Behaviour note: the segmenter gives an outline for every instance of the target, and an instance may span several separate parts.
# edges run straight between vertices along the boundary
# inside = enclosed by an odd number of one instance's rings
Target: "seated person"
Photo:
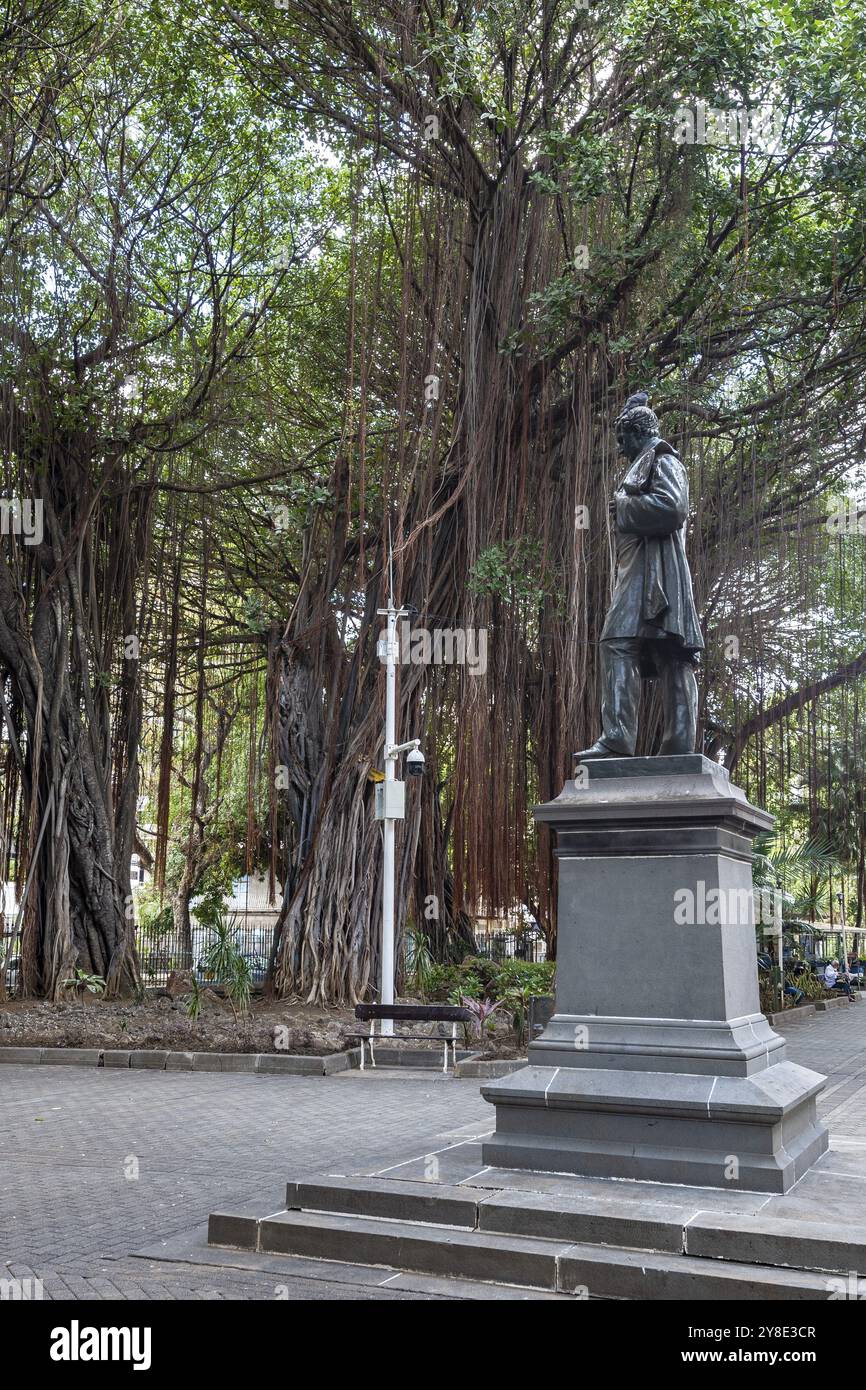
[[[792,998],[794,1005],[798,1004],[805,996],[803,990],[794,985],[790,977],[786,977],[784,989],[784,994]]]
[[[844,974],[840,975],[838,969],[839,961],[834,959],[825,967],[824,974],[824,983],[827,988],[833,990],[839,990],[845,993],[850,999],[851,995],[851,987],[847,978]]]

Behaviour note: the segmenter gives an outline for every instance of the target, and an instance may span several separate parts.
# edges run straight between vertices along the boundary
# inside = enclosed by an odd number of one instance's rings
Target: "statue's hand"
[[[608,511],[611,519],[615,524],[617,515],[617,504],[615,496],[608,502]]]

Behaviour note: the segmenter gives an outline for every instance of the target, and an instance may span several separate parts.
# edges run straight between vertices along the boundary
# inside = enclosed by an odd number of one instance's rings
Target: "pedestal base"
[[[817,1119],[816,1100],[825,1078],[790,1062],[782,1062],[752,1076],[716,1076],[682,1073],[529,1066],[483,1088],[482,1093],[496,1108],[496,1136],[483,1145],[483,1163],[496,1167],[780,1193],[788,1191],[828,1146],[827,1131]]]
[[[828,1147],[827,1131],[817,1119],[816,1100],[825,1078],[785,1060],[785,1045],[759,1010],[751,858],[751,839],[773,825],[772,817],[751,805],[720,766],[696,754],[662,758],[621,758],[590,762],[556,800],[535,810],[536,817],[555,831],[559,874],[559,941],[555,1013],[542,1034],[529,1048],[529,1066],[483,1088],[484,1097],[496,1107],[496,1134],[483,1148],[484,1163],[498,1167],[784,1193]]]

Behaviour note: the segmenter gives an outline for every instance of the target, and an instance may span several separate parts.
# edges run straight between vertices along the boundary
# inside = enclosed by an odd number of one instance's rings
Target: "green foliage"
[[[463,995],[479,999],[483,992],[483,983],[480,977],[466,965],[466,961],[455,964],[434,964],[431,968],[426,996],[429,1000],[459,1004]]]
[[[785,976],[785,983],[798,989],[809,999],[821,999],[827,996],[828,992],[822,981],[811,969],[807,969],[801,974],[794,974],[790,969]]]
[[[407,981],[412,992],[422,997],[429,997],[433,972],[435,967],[428,940],[424,933],[416,930],[408,933],[406,942]]]
[[[470,591],[481,596],[494,597],[537,605],[545,594],[538,578],[540,556],[538,543],[530,537],[521,537],[507,545],[493,544],[482,551],[471,571],[468,586]]]
[[[138,921],[139,939],[153,946],[158,946],[166,937],[170,936],[174,929],[172,909],[169,903],[162,902],[156,890],[151,887],[146,887],[139,890],[136,902]]]
[[[555,962],[532,963],[511,959],[499,962],[480,957],[468,957],[456,965],[434,965],[430,973],[428,998],[463,1005],[467,1000],[499,1006],[510,1019],[519,1046],[524,1041],[528,1019],[529,1000],[533,996],[553,993],[555,974]]]
[[[550,130],[545,132],[542,142],[542,151],[560,173],[563,183],[578,204],[582,204],[601,195],[609,186],[613,150],[609,141],[586,132],[577,136],[561,131]],[[557,179],[537,169],[531,176],[532,183],[550,193],[558,192],[561,186]]]
[[[767,1014],[777,1013],[783,1005],[778,986],[769,972],[759,972],[759,1006],[762,1013]]]
[[[65,989],[74,989],[78,992],[86,991],[98,995],[104,995],[106,987],[106,982],[102,976],[90,974],[79,968],[76,968],[74,977],[63,980],[61,985]]]
[[[209,923],[209,939],[205,947],[203,970],[208,979],[222,986],[234,1012],[244,1015],[249,1011],[252,987],[250,963],[242,953],[239,945],[237,919],[220,910]]]
[[[194,1022],[198,1020],[201,1014],[203,1004],[204,990],[202,985],[195,974],[193,974],[190,993],[186,1005],[186,1012],[190,1020]]]
[[[229,917],[224,908],[225,888],[221,882],[204,889],[196,900],[195,911],[196,918],[200,925],[210,930],[214,935],[212,943],[216,952],[215,959],[219,959],[217,948],[218,942],[225,940],[227,935],[236,934],[238,923],[234,916]]]
[[[829,906],[828,896],[833,884],[838,884],[843,871],[843,866],[829,838],[823,832],[801,841],[788,837],[762,835],[756,839],[752,881],[757,889],[773,889],[781,892],[784,918],[814,920],[821,916],[823,906]]]
[[[472,1030],[478,1039],[483,1039],[486,1029],[493,1026],[490,1021],[494,1013],[503,1006],[503,1000],[494,1001],[486,997],[481,999],[466,995],[460,998],[460,1004],[472,1014]]]

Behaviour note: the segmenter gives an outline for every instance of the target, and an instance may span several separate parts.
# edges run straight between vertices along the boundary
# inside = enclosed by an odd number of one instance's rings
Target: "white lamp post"
[[[405,782],[396,777],[398,757],[401,753],[419,749],[420,739],[415,739],[396,744],[396,704],[397,620],[408,613],[403,609],[396,609],[391,595],[387,608],[378,610],[378,614],[387,618],[386,635],[379,640],[378,653],[386,668],[385,728],[384,735],[384,781],[376,785],[376,818],[383,821],[383,879],[380,1001],[386,1005],[394,1003],[395,955],[394,945],[395,939],[394,907],[395,903],[395,837],[396,821],[405,818]],[[424,762],[423,756],[417,751],[408,763],[410,771],[420,773]],[[381,1020],[381,1034],[393,1037],[393,1019]]]

